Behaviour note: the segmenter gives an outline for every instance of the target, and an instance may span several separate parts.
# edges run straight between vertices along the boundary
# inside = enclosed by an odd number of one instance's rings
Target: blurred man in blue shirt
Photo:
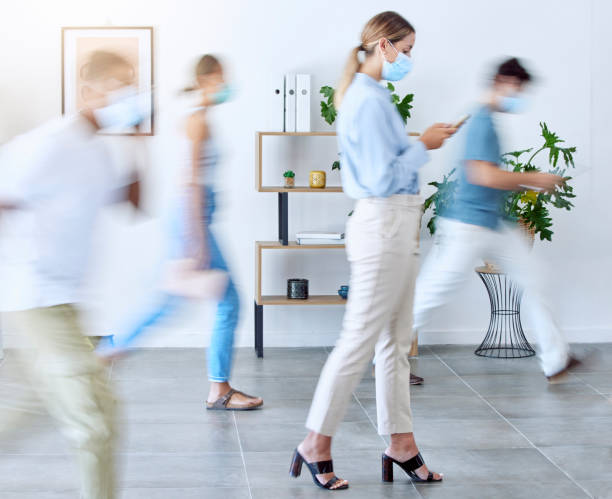
[[[539,265],[531,256],[526,238],[520,229],[501,218],[505,191],[524,190],[525,185],[537,190],[551,191],[564,182],[558,175],[536,172],[510,172],[500,168],[501,156],[499,139],[494,122],[494,113],[519,112],[524,104],[523,90],[532,78],[515,57],[500,64],[479,106],[467,124],[465,147],[459,171],[458,187],[453,204],[444,214],[439,222],[434,245],[417,280],[414,315],[417,332],[425,325],[435,309],[449,301],[453,295],[462,285],[478,260],[485,258],[492,261],[511,276],[530,295],[523,306],[531,317],[538,344],[542,369],[550,382],[557,382],[563,379],[567,371],[579,363],[569,353],[568,344],[554,322],[551,313],[545,303],[541,289],[542,280],[539,276]]]

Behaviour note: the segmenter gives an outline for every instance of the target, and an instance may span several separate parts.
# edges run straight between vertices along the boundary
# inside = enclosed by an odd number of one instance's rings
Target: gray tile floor
[[[426,385],[411,389],[417,441],[430,467],[445,474],[444,484],[414,485],[397,471],[393,485],[380,482],[380,455],[386,444],[375,430],[376,416],[373,379],[368,373],[355,392],[334,445],[335,469],[352,483],[350,490],[336,494],[356,498],[551,498],[612,497],[612,344],[577,346],[578,350],[593,349],[598,353],[590,366],[572,376],[566,385],[547,386],[535,359],[500,360],[475,357],[472,346],[422,346],[419,358],[412,361],[414,372],[426,377]],[[327,356],[327,349],[269,349],[264,360],[255,358],[251,349],[237,350],[233,381],[236,388],[265,397],[265,409],[251,413],[206,412],[202,407],[207,388],[203,349],[153,349],[140,351],[112,367],[109,375],[123,401],[120,454],[122,494],[123,499],[235,498],[270,499],[328,497],[329,492],[315,488],[307,475],[291,480],[287,474],[292,449],[305,434],[303,424],[319,374]],[[66,443],[45,417],[37,414],[37,407],[29,407],[28,423],[0,443],[0,498],[76,498],[74,466]],[[0,406],[16,405],[24,389],[10,368],[13,353],[9,351],[0,372]]]

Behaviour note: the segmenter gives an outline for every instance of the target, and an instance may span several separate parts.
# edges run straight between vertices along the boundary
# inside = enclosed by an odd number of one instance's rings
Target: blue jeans
[[[227,271],[229,278],[228,285],[224,297],[218,302],[211,341],[208,351],[208,372],[209,380],[215,382],[225,382],[229,380],[232,363],[235,331],[238,325],[240,306],[238,293],[224,257],[219,247],[216,239],[210,227],[216,206],[214,190],[206,189],[206,202],[205,213],[208,249],[210,262],[210,268]]]
[[[210,228],[216,207],[214,191],[205,188],[205,204],[203,211],[207,234],[208,251],[210,262],[210,268],[227,271],[229,277],[228,286],[222,299],[218,302],[211,341],[207,352],[209,380],[213,382],[225,382],[229,381],[233,357],[233,348],[235,332],[238,323],[240,309],[239,296],[225,260],[214,235]],[[148,328],[176,310],[184,300],[180,297],[164,294],[160,299],[154,311],[135,324],[130,333],[120,343],[116,343],[114,347],[125,348],[130,344]],[[176,258],[185,255],[189,234],[187,227],[187,210],[181,209],[172,224],[172,255]]]

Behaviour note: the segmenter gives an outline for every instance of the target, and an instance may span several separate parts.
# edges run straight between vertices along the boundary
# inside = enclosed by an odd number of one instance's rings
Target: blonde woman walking
[[[419,224],[422,204],[419,194],[418,170],[428,161],[428,150],[439,148],[455,130],[448,125],[436,124],[425,131],[417,142],[409,142],[402,120],[381,80],[398,81],[408,74],[412,66],[411,52],[415,42],[415,31],[411,24],[395,12],[384,12],[372,18],[363,29],[360,44],[353,49],[336,93],[336,103],[339,108],[338,138],[341,155],[343,188],[347,195],[357,200],[354,213],[347,225],[347,254],[351,266],[350,293],[340,337],[321,374],[306,425],[310,432],[294,452],[290,473],[298,477],[303,463],[308,466],[316,485],[329,490],[346,489],[348,482],[335,476],[331,458],[332,439],[344,415],[351,396],[375,353],[378,432],[391,437],[391,443],[383,455],[383,480],[393,481],[393,464],[400,466],[415,481],[440,481],[443,476],[429,471],[420,455],[413,434],[409,392],[405,384],[410,376],[409,351],[412,340],[412,306],[415,280],[418,269]],[[358,58],[361,52],[365,55],[362,63]]]

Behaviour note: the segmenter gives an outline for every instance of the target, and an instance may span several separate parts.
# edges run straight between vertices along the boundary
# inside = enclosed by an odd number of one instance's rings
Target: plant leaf
[[[332,87],[328,86],[324,86],[320,88],[320,92],[327,100],[323,100],[320,102],[321,110],[321,115],[328,124],[331,125],[333,124],[335,120],[337,115],[337,111],[334,105],[333,100],[335,91]]]
[[[321,114],[324,119],[329,125],[333,124],[336,118],[337,114],[336,110],[333,104],[328,104],[322,101],[321,100],[320,106],[321,104]]]

